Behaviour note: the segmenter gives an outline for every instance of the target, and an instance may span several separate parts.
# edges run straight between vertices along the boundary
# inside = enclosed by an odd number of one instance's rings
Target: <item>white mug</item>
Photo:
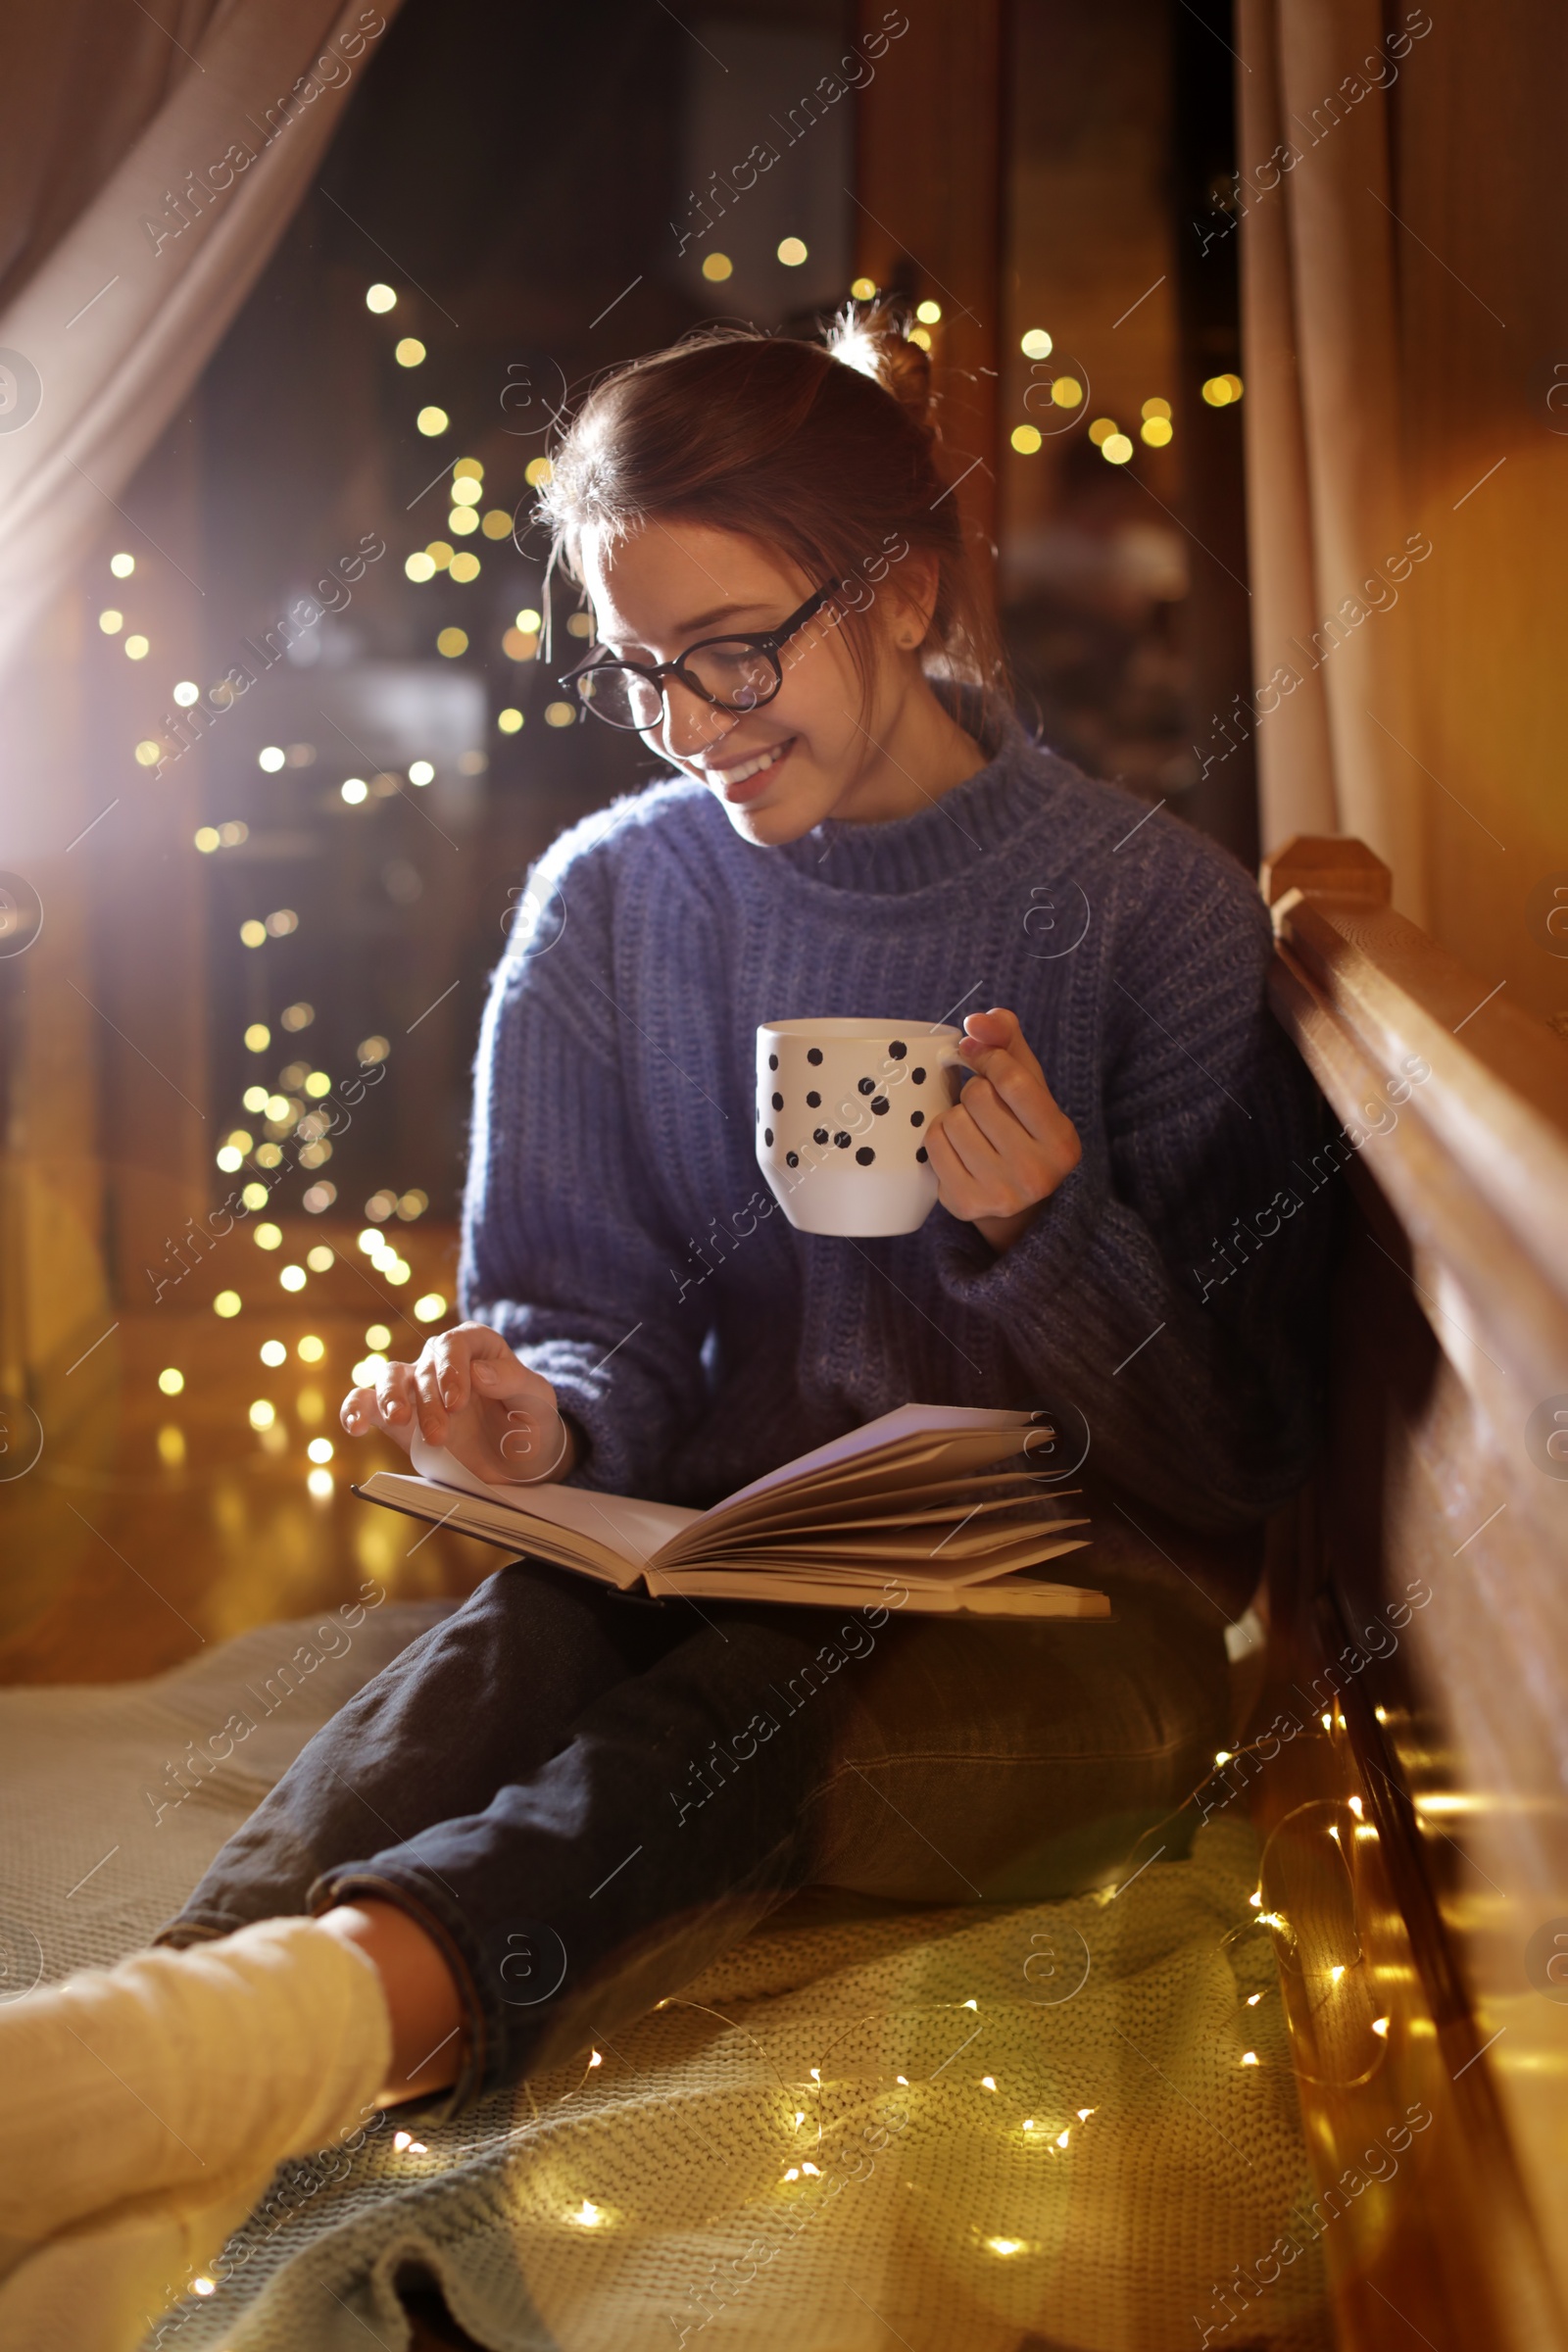
[[[937,1201],[938,1186],[925,1149],[924,1130],[956,1099],[965,1065],[956,1053],[963,1032],[948,1023],[844,1018],[775,1020],[757,1029],[757,1158],[789,1222],[803,1232],[856,1238],[899,1235],[918,1230]]]

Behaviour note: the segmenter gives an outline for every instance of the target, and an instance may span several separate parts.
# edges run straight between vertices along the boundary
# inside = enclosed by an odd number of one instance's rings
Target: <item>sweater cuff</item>
[[[975,1226],[939,1209],[946,1227],[937,1244],[937,1270],[945,1292],[956,1301],[991,1316],[1035,1310],[1047,1297],[1056,1298],[1073,1281],[1102,1208],[1102,1199],[1080,1163],[1041,1204],[1032,1224],[1006,1249],[997,1253]]]

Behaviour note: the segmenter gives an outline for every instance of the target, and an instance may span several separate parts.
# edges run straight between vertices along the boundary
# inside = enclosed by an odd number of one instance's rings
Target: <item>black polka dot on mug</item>
[[[768,1057],[768,1065],[771,1070],[777,1070],[779,1063],[778,1057],[776,1054],[770,1054]]]
[[[833,1138],[834,1145],[841,1150],[848,1150],[853,1140],[850,1132],[841,1130],[836,1133]]]
[[[774,1092],[771,1097],[772,1107],[776,1110],[782,1110],[785,1102],[781,1093]]]
[[[799,1154],[793,1151],[786,1152],[786,1164],[793,1169],[799,1165]]]
[[[906,1043],[896,1040],[889,1043],[888,1051],[890,1057],[899,1060],[905,1059],[907,1053],[907,1047]]]
[[[870,1107],[874,1115],[885,1115],[888,1111],[890,1106],[887,1099],[881,1096],[873,1097]]]
[[[916,1150],[915,1158],[918,1163],[926,1163],[928,1159],[928,1151],[922,1146]]]
[[[924,1067],[914,1067],[911,1072],[912,1082],[917,1085],[923,1084],[928,1076]]]
[[[919,1109],[911,1113],[910,1120],[911,1125],[917,1128],[924,1124],[925,1113]]]
[[[829,1141],[829,1131],[824,1127],[817,1127],[813,1132],[813,1142],[818,1146],[825,1146]]]
[[[821,1102],[821,1097],[819,1092],[813,1090],[808,1093],[806,1099],[808,1106],[814,1109],[820,1107]]]
[[[823,1060],[823,1054],[821,1050],[813,1047],[808,1049],[807,1057],[809,1064],[813,1066],[820,1066]]]
[[[856,1159],[860,1166],[868,1166],[872,1164],[876,1156],[873,1149],[869,1147],[860,1147],[856,1153]]]

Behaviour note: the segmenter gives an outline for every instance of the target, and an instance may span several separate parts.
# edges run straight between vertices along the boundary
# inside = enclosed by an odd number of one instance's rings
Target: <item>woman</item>
[[[640,732],[675,774],[570,831],[545,857],[494,988],[481,1041],[461,1290],[468,1319],[345,1400],[344,1428],[440,1444],[488,1479],[549,1479],[700,1504],[903,1400],[1052,1406],[1062,1473],[1098,1474],[1092,1576],[1116,1601],[1111,1622],[1015,1622],[638,1601],[525,1560],[503,1568],[336,1716],[220,1856],[154,1952],[0,2012],[0,2044],[47,2152],[0,2210],[19,2251],[88,2215],[112,2234],[145,2212],[193,2250],[232,2227],[279,2155],[317,2146],[372,2107],[437,2094],[444,2115],[649,2006],[808,1882],[913,1902],[1039,1899],[1114,1877],[1147,1828],[1179,1804],[1227,1728],[1222,1608],[1146,1531],[1252,1529],[1299,1482],[1310,1456],[1320,1235],[1289,1187],[1313,1134],[1313,1095],[1265,1011],[1269,923],[1245,874],[1209,842],[1032,746],[995,689],[1000,663],[937,460],[922,355],[876,313],[818,346],[749,335],[707,337],[621,371],[596,389],[559,450],[543,502],[561,561],[587,592],[598,647],[574,677],[586,712]],[[751,1106],[754,1028],[774,1017],[842,1013],[964,1021],[969,1077],[927,1140],[941,1203],[918,1233],[865,1245],[794,1232],[758,1185]]]

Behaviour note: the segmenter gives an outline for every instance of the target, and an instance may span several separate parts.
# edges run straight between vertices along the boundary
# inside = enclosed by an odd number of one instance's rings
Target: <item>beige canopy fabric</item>
[[[67,11],[71,39],[54,57],[36,39],[21,42],[9,68],[14,112],[29,94],[40,131],[7,167],[13,207],[0,265],[21,288],[0,313],[0,673],[16,662],[31,628],[77,566],[138,464],[168,425],[268,260],[336,127],[346,99],[369,65],[401,0],[186,0],[167,31],[143,10],[133,50],[94,26],[92,9]],[[74,61],[88,67],[83,112],[89,155],[113,168],[41,255],[60,204],[47,185],[76,118],[62,110],[61,85]]]

